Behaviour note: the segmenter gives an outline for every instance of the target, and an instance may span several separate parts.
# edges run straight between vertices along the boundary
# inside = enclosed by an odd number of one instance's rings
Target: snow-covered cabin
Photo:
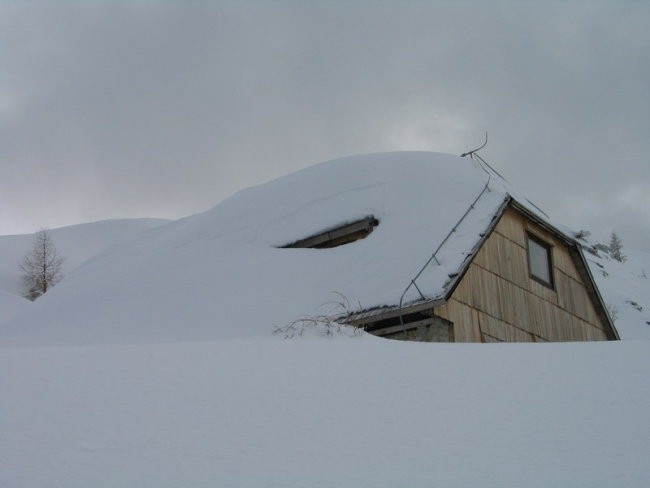
[[[377,209],[340,205],[350,212],[350,216],[366,214],[362,219],[353,219],[286,244],[283,248],[312,248],[314,253],[328,253],[334,247],[356,244],[359,250],[358,262],[341,261],[338,273],[359,273],[373,260],[373,276],[364,275],[373,282],[386,281],[403,288],[402,294],[395,293],[386,301],[352,314],[346,320],[375,335],[398,339],[443,342],[533,342],[615,340],[618,335],[589,270],[580,245],[574,237],[550,223],[542,211],[528,201],[513,195],[504,181],[483,161],[426,153],[400,153],[364,156],[328,164],[349,165],[354,174],[359,162],[366,167],[368,180],[378,185],[373,174],[373,157],[383,172],[382,161],[394,160],[393,172],[402,173],[397,179],[412,189],[396,193],[404,200],[390,209],[396,195],[387,194],[384,202],[379,201],[383,190],[377,192]],[[341,188],[324,204],[337,207],[346,192],[366,192],[372,185],[349,188],[345,167],[339,170]],[[410,278],[393,281],[396,266],[411,270]],[[432,172],[415,169],[421,165],[429,165]],[[384,225],[394,227],[383,234],[378,232]],[[411,241],[418,241],[417,254],[411,247]],[[376,249],[380,259],[371,260]],[[373,246],[374,239],[387,241]],[[388,187],[396,183],[386,181]]]

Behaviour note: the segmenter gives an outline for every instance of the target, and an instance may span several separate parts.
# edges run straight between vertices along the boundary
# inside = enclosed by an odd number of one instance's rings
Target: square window
[[[553,288],[553,280],[551,246],[531,234],[527,234],[529,272],[532,278],[548,287]]]

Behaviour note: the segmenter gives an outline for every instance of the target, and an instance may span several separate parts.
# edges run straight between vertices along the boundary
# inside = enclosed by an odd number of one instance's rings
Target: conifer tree
[[[621,240],[614,231],[612,232],[609,245],[609,251],[611,256],[615,259],[620,262],[624,262],[626,260],[626,256],[622,252],[623,245]]]

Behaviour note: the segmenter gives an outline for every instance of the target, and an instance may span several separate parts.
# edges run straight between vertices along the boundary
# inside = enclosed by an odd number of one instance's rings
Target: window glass
[[[532,276],[542,281],[552,287],[551,265],[550,248],[529,237],[528,241],[529,261],[530,271]]]

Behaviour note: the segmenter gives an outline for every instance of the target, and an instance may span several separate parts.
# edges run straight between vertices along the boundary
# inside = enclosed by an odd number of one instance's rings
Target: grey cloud
[[[628,245],[649,249],[650,168],[644,144],[650,129],[650,62],[649,6],[639,2],[606,3],[476,2],[324,2],[318,3],[288,2],[121,2],[0,4],[0,42],[7,73],[0,78],[0,163],[4,176],[0,182],[1,233],[102,218],[125,216],[175,217],[206,209],[234,191],[318,161],[352,153],[405,149],[426,149],[460,153],[480,143],[486,129],[491,137],[484,154],[516,187],[558,219],[573,227],[615,228]]]

